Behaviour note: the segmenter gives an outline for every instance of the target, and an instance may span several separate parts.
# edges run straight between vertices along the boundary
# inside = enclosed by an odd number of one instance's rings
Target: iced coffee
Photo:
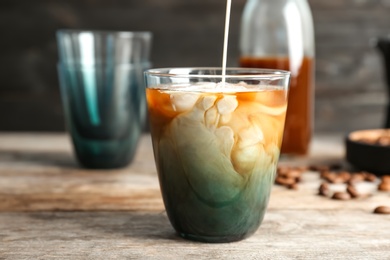
[[[155,159],[163,198],[168,216],[173,226],[180,235],[186,238],[209,242],[225,242],[239,240],[255,232],[262,221],[275,175],[282,140],[287,104],[287,88],[289,73],[281,72],[254,70],[251,75],[243,69],[234,72],[234,77],[227,76],[226,83],[222,83],[217,71],[206,71],[188,70],[188,75],[169,74],[169,70],[151,71],[147,72],[147,88],[146,92]]]

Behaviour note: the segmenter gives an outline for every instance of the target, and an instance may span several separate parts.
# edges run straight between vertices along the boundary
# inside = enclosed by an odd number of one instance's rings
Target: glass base
[[[131,161],[131,159],[121,160],[122,161],[112,160],[103,161],[105,160],[99,160],[83,157],[85,158],[77,158],[78,161],[81,166],[85,168],[92,169],[114,169],[123,168],[127,166],[128,166]]]
[[[189,234],[178,232],[179,236],[185,239],[201,242],[208,243],[224,243],[235,242],[240,241],[250,236],[252,234],[244,234],[228,236],[202,236]]]
[[[96,139],[83,137],[76,131],[71,132],[72,141],[74,146],[74,150],[78,161],[80,165],[86,168],[97,169],[113,169],[126,167],[133,159],[137,148],[140,135],[140,130],[136,130],[129,133],[129,135],[124,138],[100,139]]]

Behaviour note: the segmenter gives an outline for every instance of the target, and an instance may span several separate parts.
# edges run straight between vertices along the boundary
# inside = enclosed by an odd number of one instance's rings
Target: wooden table
[[[66,134],[28,134],[0,133],[0,259],[390,259],[390,215],[378,215],[371,213],[376,206],[390,204],[390,194],[376,191],[375,184],[363,183],[358,189],[374,191],[373,197],[348,201],[337,201],[318,196],[319,174],[314,172],[305,173],[297,191],[275,186],[272,192],[270,204],[263,223],[254,236],[243,241],[227,244],[206,244],[183,240],[174,233],[166,216],[160,194],[152,153],[150,136],[143,135],[135,160],[125,169],[105,171],[79,169],[74,160],[70,144]],[[317,135],[314,140],[311,155],[307,158],[283,158],[282,163],[290,164],[338,162],[343,160],[343,145],[342,136]],[[336,184],[335,190],[345,188]]]

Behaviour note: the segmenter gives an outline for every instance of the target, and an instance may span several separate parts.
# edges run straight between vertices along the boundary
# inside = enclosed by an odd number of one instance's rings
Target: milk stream
[[[222,86],[224,86],[226,81],[226,73],[227,55],[228,44],[229,28],[230,19],[231,5],[231,0],[227,0],[226,12],[225,21],[224,40],[223,50],[222,69]]]

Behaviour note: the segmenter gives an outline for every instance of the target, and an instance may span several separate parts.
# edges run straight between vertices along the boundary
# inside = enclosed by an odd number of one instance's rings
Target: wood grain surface
[[[390,224],[390,219],[357,210],[314,210],[270,209],[267,213],[262,225],[252,237],[243,241],[227,244],[204,244],[184,240],[175,235],[165,215],[160,212],[145,213],[135,212],[74,212],[4,213],[0,214],[0,259],[46,259],[362,259],[389,259],[390,241],[388,229]]]
[[[135,159],[129,167],[118,170],[93,170],[81,169],[76,162],[68,139],[64,134],[42,135],[5,135],[0,136],[0,211],[77,210],[163,210],[163,208],[151,146],[150,136],[146,135],[142,138]]]
[[[183,240],[175,234],[166,216],[161,198],[151,147],[150,136],[144,135],[141,139],[137,154],[131,165],[121,170],[101,171],[80,169],[74,161],[70,144],[66,136],[62,134],[0,134],[0,259],[390,259],[390,215],[378,215],[371,213],[375,207],[381,205],[390,205],[390,193],[376,191],[376,183],[361,183],[357,188],[362,192],[368,192],[373,195],[363,199],[347,201],[337,201],[318,196],[319,174],[315,172],[305,172],[297,190],[289,190],[280,186],[274,186],[268,210],[263,223],[254,236],[240,242],[225,244],[204,244]],[[317,135],[314,140],[310,157],[282,158],[282,164],[297,165],[314,163],[319,164],[343,162],[342,136]],[[332,190],[344,189],[343,185],[333,185]]]

